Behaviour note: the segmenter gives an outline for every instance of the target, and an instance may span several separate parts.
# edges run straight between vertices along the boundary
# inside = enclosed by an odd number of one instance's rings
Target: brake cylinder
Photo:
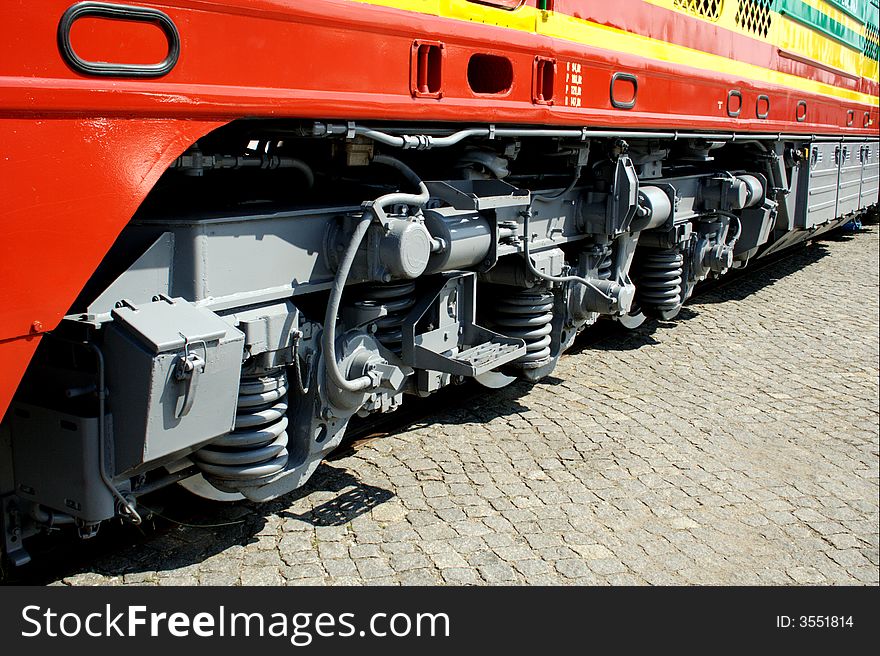
[[[492,243],[492,228],[488,220],[475,212],[464,212],[450,208],[424,210],[425,224],[433,239],[440,241],[440,248],[432,253],[425,273],[430,274],[450,270],[471,268],[483,262],[489,253]]]

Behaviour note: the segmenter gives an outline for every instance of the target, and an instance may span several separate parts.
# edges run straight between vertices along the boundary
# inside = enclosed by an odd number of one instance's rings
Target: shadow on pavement
[[[391,491],[362,483],[348,471],[323,463],[304,487],[266,504],[212,502],[196,497],[177,487],[164,489],[144,498],[142,507],[151,513],[141,527],[118,523],[107,523],[96,538],[82,542],[67,531],[58,531],[31,540],[27,545],[33,559],[30,564],[10,572],[5,584],[43,584],[77,574],[92,573],[104,576],[121,576],[128,574],[177,570],[195,565],[234,546],[254,543],[270,515],[277,514],[283,518],[299,520],[317,526],[340,526],[395,496]],[[317,506],[308,512],[297,514],[286,511],[295,500],[317,492],[339,492],[338,496]]]

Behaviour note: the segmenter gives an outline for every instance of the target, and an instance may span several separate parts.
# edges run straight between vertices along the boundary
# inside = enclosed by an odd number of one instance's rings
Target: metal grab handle
[[[185,385],[184,400],[176,418],[181,418],[187,415],[193,406],[200,374],[205,372],[208,354],[208,348],[205,340],[198,340],[191,342],[187,337],[180,333],[184,340],[184,353],[178,356],[173,375],[175,380]],[[205,358],[190,350],[193,344],[201,344],[205,352]]]
[[[729,117],[734,118],[739,116],[743,107],[743,98],[742,93],[738,90],[729,90],[727,100],[727,112]],[[732,109],[732,99],[736,99],[737,101],[736,109]]]
[[[768,118],[770,111],[770,97],[764,94],[762,94],[757,97],[756,104],[756,117],[759,119],[764,119]],[[760,109],[762,102],[766,105],[766,109],[762,112]]]
[[[58,29],[58,44],[62,57],[69,66],[77,72],[87,75],[114,77],[161,77],[170,72],[177,63],[180,52],[180,37],[176,26],[168,15],[157,9],[99,2],[80,2],[69,7],[62,16]],[[152,24],[161,29],[167,40],[168,50],[166,57],[160,62],[153,64],[132,64],[90,61],[82,58],[75,52],[71,43],[70,36],[73,25],[77,20],[86,17],[102,18],[114,20]]]
[[[622,72],[615,72],[612,76],[610,86],[610,101],[613,107],[617,109],[631,109],[635,107],[638,93],[638,78],[633,74]],[[633,86],[633,92],[632,99],[627,101],[620,101],[616,99],[614,91],[617,80],[628,82]]]
[[[187,415],[193,406],[195,398],[200,374],[205,370],[205,360],[201,358],[198,354],[190,353],[191,354],[178,356],[178,360],[174,372],[174,378],[185,385],[184,400],[182,405],[176,417],[181,418]]]

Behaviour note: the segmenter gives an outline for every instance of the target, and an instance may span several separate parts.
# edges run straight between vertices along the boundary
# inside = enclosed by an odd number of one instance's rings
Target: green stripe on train
[[[775,7],[777,12],[819,32],[861,53],[864,47],[864,37],[851,30],[821,11],[799,0],[776,0]],[[846,10],[848,15],[857,10],[861,15],[859,21],[864,23],[866,3],[861,0],[854,0],[848,3],[850,7]],[[839,8],[843,8],[838,1],[833,4]]]
[[[867,0],[824,0],[829,4],[835,7],[852,18],[863,24],[865,23],[865,9],[867,5]]]

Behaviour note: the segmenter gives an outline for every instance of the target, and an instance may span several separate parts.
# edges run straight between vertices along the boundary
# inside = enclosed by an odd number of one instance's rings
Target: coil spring
[[[234,430],[212,442],[195,453],[192,457],[208,481],[222,489],[234,489],[239,486],[248,485],[270,477],[284,469],[288,460],[287,409],[287,381],[285,371],[281,369],[264,376],[243,378],[240,384]]]
[[[637,288],[640,305],[644,308],[660,310],[672,310],[681,304],[681,297],[683,273],[683,255],[676,249],[658,249],[647,253],[641,261]]]
[[[384,284],[366,285],[359,288],[360,298],[353,303],[354,306],[363,309],[381,307],[386,308],[387,314],[375,321],[376,329],[375,336],[381,344],[398,355],[401,351],[402,337],[402,325],[405,318],[416,301],[416,286],[414,282],[406,281]]]
[[[502,298],[498,301],[494,312],[493,323],[499,332],[510,337],[523,339],[526,343],[527,353],[513,363],[526,367],[538,367],[550,360],[551,352],[551,339],[554,298],[552,294],[545,290],[531,290],[521,292],[515,295]]]
[[[603,256],[597,267],[597,277],[601,280],[609,280],[611,277],[613,265],[612,253],[611,248],[607,248],[605,251]]]

